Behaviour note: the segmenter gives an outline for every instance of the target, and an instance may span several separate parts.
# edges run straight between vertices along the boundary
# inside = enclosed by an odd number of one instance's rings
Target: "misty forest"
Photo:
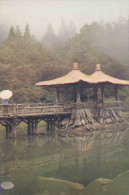
[[[62,19],[58,35],[55,34],[53,26],[49,24],[45,34],[40,41],[37,41],[35,37],[31,32],[29,24],[26,25],[23,33],[18,25],[15,27],[11,26],[8,32],[1,24],[0,29],[0,90],[8,89],[13,91],[13,98],[9,101],[17,103],[53,102],[52,94],[49,90],[35,87],[35,83],[40,81],[53,79],[64,75],[73,69],[73,63],[77,62],[81,71],[87,74],[90,74],[94,72],[96,64],[101,64],[101,67],[104,72],[112,76],[117,78],[129,80],[129,54],[128,56],[129,48],[129,20],[122,17],[117,22],[107,23],[103,23],[93,22],[90,24],[85,23],[78,33],[76,30],[76,25],[72,22],[68,26],[63,18]],[[129,104],[129,89],[126,87],[119,90],[119,99],[123,101],[125,106]],[[105,93],[106,98],[110,97],[110,92]]]

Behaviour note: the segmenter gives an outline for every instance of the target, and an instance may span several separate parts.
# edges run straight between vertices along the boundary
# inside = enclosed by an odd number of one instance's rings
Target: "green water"
[[[24,135],[18,136],[16,140],[1,138],[0,143],[0,182],[6,181],[10,181],[14,183],[15,187],[8,191],[2,190],[2,194],[25,195],[39,195],[43,194],[50,195],[99,195],[103,194],[110,195],[129,195],[129,132],[128,128],[123,130],[104,131],[98,132],[88,132],[84,137],[70,137],[66,135],[62,137],[55,134],[47,136],[45,135],[32,136],[28,137]],[[103,183],[104,179],[99,180],[99,178],[104,178],[108,179],[106,183]]]

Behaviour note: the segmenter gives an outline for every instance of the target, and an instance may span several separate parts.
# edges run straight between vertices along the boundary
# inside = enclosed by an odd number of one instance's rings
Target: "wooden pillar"
[[[77,103],[81,102],[81,98],[80,89],[80,85],[76,85],[76,95]]]
[[[104,101],[104,84],[102,84],[101,89],[102,101],[103,103]]]
[[[80,90],[81,102],[85,101],[84,100],[83,95],[83,87],[81,86]]]
[[[55,129],[55,117],[53,120],[53,132]]]
[[[51,132],[52,130],[53,123],[52,118],[50,118],[50,128]]]
[[[76,87],[77,86],[73,85],[73,101],[76,102]]]
[[[118,101],[118,85],[115,85],[115,100]]]
[[[97,102],[98,102],[98,85],[95,85],[94,88],[94,101]]]
[[[35,120],[34,127],[34,133],[36,133],[38,123],[36,118]]]
[[[60,103],[59,102],[59,87],[56,87],[56,104]]]
[[[30,135],[31,129],[30,119],[29,121],[28,119],[27,127],[27,131],[28,135]]]
[[[12,131],[12,125],[9,124],[9,133],[13,132]]]
[[[12,124],[12,137],[15,138],[16,138],[16,125],[14,124]]]
[[[31,133],[33,136],[34,132],[34,120],[32,120],[31,123]]]
[[[50,121],[48,117],[47,122],[47,131],[51,130],[50,129]]]
[[[8,137],[9,131],[9,126],[7,122],[6,124],[6,137]]]
[[[6,137],[9,138],[7,137],[16,138],[16,125],[14,120],[13,120],[6,122],[6,126],[5,124],[6,130]]]

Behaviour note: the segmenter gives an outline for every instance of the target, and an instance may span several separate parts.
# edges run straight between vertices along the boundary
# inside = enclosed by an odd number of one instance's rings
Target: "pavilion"
[[[63,87],[64,86],[71,86],[73,89],[73,102],[78,102],[76,103],[83,102],[83,88],[89,86],[93,87],[94,97],[95,102],[98,102],[98,89],[100,89],[101,93],[101,99],[103,103],[104,101],[104,86],[107,84],[114,86],[115,96],[115,100],[118,101],[118,86],[127,86],[129,85],[129,81],[118,79],[110,76],[102,72],[99,64],[96,65],[96,70],[93,74],[89,75],[87,75],[83,73],[79,70],[78,65],[77,63],[74,63],[74,67],[72,71],[66,75],[62,77],[52,80],[46,81],[42,81],[38,83],[36,83],[36,86],[45,87],[52,87],[56,88],[56,104],[60,103],[59,102],[59,89]]]

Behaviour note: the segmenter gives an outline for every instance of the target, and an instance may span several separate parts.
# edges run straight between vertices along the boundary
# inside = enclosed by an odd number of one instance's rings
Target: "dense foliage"
[[[102,69],[106,73],[118,78],[125,79],[129,79],[129,54],[128,56],[129,48],[129,21],[122,18],[117,23],[109,24],[98,24],[96,21],[91,24],[85,24],[82,28],[79,33],[76,33],[75,26],[71,22],[71,27],[67,30],[63,20],[61,26],[59,36],[56,36],[53,29],[51,25],[48,26],[47,32],[41,42],[36,41],[36,39],[30,33],[29,25],[27,24],[23,35],[18,25],[15,29],[11,26],[8,34],[8,38],[3,41],[0,46],[0,90],[9,89],[13,91],[14,95],[11,101],[20,103],[25,102],[35,102],[46,101],[51,102],[53,99],[52,94],[47,90],[35,87],[34,84],[39,81],[52,79],[65,74],[71,70],[72,63],[77,62],[79,63],[79,66],[82,71],[88,74],[92,73],[95,69],[95,65],[98,63],[102,65]],[[127,105],[129,101],[127,97],[129,93],[128,88],[120,89],[120,99],[125,101]]]

